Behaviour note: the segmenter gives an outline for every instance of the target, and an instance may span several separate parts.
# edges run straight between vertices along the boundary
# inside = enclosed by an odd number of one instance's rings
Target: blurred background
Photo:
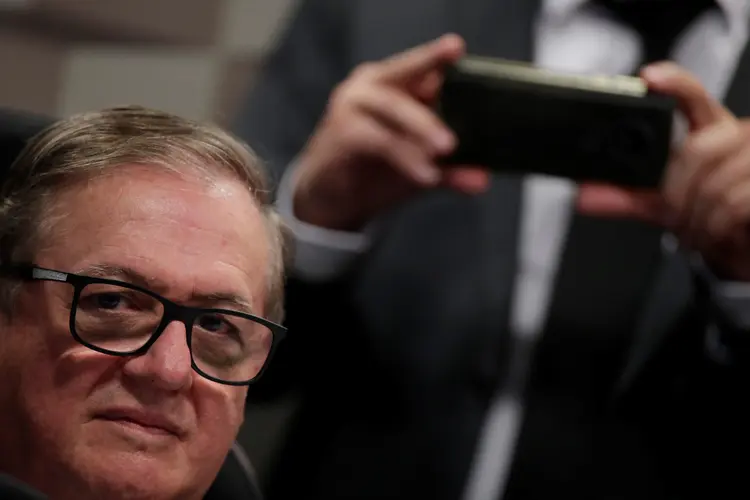
[[[252,82],[254,73],[296,4],[296,0],[0,0],[0,67],[5,68],[0,83],[0,106],[59,116],[120,104],[139,104],[154,107],[196,119],[206,119],[228,126]],[[261,474],[277,441],[278,431],[287,418],[291,402],[282,402],[274,407],[248,406],[247,419],[240,438]]]
[[[148,105],[198,119],[209,119],[227,124],[251,81],[254,71],[297,0],[0,0],[0,64],[5,70],[0,82],[0,105],[47,114],[62,115],[113,105],[130,103]]]

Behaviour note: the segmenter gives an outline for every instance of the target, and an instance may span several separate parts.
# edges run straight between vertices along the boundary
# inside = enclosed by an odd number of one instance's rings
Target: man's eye
[[[225,322],[222,318],[215,316],[207,316],[209,315],[200,317],[198,323],[199,327],[205,330],[210,332],[219,333],[223,327],[229,326]]]
[[[103,309],[115,309],[122,302],[122,298],[119,294],[113,293],[102,293],[91,297],[92,302],[97,306]]]

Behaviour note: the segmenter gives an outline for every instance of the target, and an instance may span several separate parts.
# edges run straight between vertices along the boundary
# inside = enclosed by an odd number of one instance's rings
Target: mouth
[[[96,419],[107,421],[118,424],[131,429],[155,435],[164,435],[182,438],[185,434],[185,429],[170,419],[160,414],[136,409],[117,408],[108,410],[95,415]]]

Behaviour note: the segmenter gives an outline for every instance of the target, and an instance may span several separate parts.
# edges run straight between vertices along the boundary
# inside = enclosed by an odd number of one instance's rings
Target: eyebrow
[[[160,293],[164,290],[169,288],[167,284],[163,281],[155,278],[149,278],[131,268],[105,264],[97,264],[86,267],[77,273],[88,276],[109,279],[116,279],[151,290],[154,290]],[[201,293],[193,292],[190,300],[205,303],[225,303],[242,312],[253,313],[254,309],[251,302],[243,296],[234,292],[224,291],[224,292],[219,291],[215,292]]]

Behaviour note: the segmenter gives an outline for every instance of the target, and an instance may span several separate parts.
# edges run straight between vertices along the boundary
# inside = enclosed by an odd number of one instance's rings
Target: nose
[[[171,322],[165,329],[156,341],[145,354],[128,359],[123,366],[123,372],[127,377],[153,385],[164,391],[177,392],[187,389],[191,386],[193,377],[190,352],[187,343],[185,325],[180,322]]]

